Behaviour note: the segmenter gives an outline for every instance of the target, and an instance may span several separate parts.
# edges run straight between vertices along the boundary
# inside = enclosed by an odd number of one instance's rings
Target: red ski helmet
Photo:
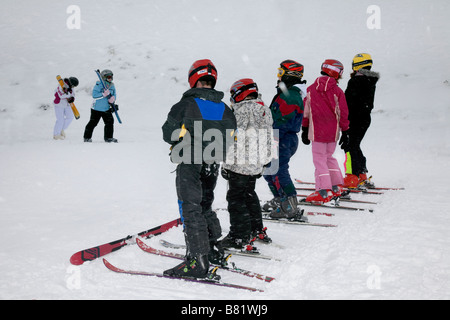
[[[231,101],[235,103],[243,101],[245,98],[251,94],[254,94],[256,98],[258,95],[258,89],[257,85],[253,80],[249,78],[244,78],[246,79],[241,79],[233,83],[233,84],[230,89],[231,99]]]
[[[297,78],[302,79],[304,71],[304,66],[301,64],[293,60],[285,60],[280,63],[280,67],[278,69],[278,76],[281,80],[284,76],[289,76]]]
[[[211,60],[207,59],[201,59],[203,60],[198,60],[194,62],[190,68],[188,75],[188,80],[191,88],[195,87],[198,80],[202,79],[203,80],[208,80],[213,82],[213,89],[217,80],[217,71],[214,65]]]
[[[344,68],[342,64],[342,63],[337,60],[331,59],[327,59],[322,63],[321,67],[321,71],[327,75],[337,80],[340,78],[343,72]]]

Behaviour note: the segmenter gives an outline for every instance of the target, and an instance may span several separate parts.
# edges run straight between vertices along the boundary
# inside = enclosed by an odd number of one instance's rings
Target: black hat
[[[74,87],[78,86],[79,82],[77,78],[73,77],[69,77],[68,81],[71,87]]]

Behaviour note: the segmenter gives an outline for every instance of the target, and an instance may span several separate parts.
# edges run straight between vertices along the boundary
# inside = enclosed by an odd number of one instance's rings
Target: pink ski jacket
[[[322,76],[317,78],[313,84],[307,88],[307,95],[304,102],[305,105],[304,116],[302,123],[302,127],[309,127],[308,132],[308,137],[310,141],[326,143],[335,142],[339,140],[340,130],[345,131],[349,129],[348,110],[344,92],[339,88],[335,79],[327,76]]]

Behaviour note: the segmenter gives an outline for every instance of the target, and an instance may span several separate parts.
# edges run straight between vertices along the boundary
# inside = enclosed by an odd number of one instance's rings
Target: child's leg
[[[330,174],[327,163],[328,154],[327,153],[327,144],[313,141],[312,144],[312,149],[313,161],[315,168],[315,182],[316,182],[315,186],[316,190],[320,190],[324,189],[327,190],[331,190],[331,186],[332,187]]]
[[[56,122],[55,123],[53,135],[55,136],[60,135],[62,130],[63,130],[64,124],[64,108],[60,107],[55,105],[54,109],[55,109]]]
[[[62,130],[66,130],[69,126],[74,118],[73,112],[70,106],[65,108],[64,109],[64,124]]]
[[[272,193],[274,197],[281,197],[280,190],[280,186],[276,175],[263,175],[264,178],[268,184],[269,188]]]
[[[298,145],[298,139],[296,135],[291,136],[280,139],[279,146],[279,167],[277,175],[277,178],[280,186],[283,191],[283,195],[287,197],[296,195],[297,193],[289,172],[289,163],[291,158],[295,153],[297,149]]]
[[[228,204],[228,209],[230,217],[230,234],[235,238],[244,239],[250,236],[251,230],[250,214],[249,214],[246,203],[246,194],[247,184],[250,176],[241,175],[230,171],[230,177],[228,181],[229,187],[226,197]]]
[[[251,223],[251,231],[261,231],[263,228],[262,216],[261,207],[260,203],[259,198],[255,190],[256,186],[256,182],[257,180],[256,176],[250,176],[247,185],[245,193],[246,193],[246,206],[248,211],[249,211]]]
[[[327,160],[327,164],[329,171],[331,180],[331,184],[332,186],[337,185],[342,185],[343,183],[343,177],[337,160],[333,157],[333,153],[335,152],[336,146],[336,142],[332,143],[327,143],[326,146]]]

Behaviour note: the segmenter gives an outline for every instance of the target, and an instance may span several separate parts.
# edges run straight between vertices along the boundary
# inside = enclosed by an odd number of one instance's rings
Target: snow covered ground
[[[0,5],[0,97],[0,299],[404,299],[450,299],[450,212],[449,187],[450,137],[448,125],[450,106],[450,1],[355,1],[290,1],[260,0],[237,1],[177,0],[129,1],[117,0],[77,1],[2,1]],[[68,260],[74,252],[145,230],[178,217],[173,171],[175,167],[168,159],[168,147],[162,140],[161,127],[170,108],[187,88],[187,71],[194,60],[210,57],[219,71],[218,90],[224,91],[227,100],[229,86],[238,78],[251,77],[257,82],[265,101],[269,104],[275,92],[276,70],[282,59],[294,59],[305,65],[305,77],[310,85],[318,75],[321,62],[328,57],[343,61],[346,69],[340,87],[346,89],[353,56],[360,52],[370,52],[374,60],[374,70],[381,73],[371,127],[363,143],[370,172],[376,185],[405,187],[406,191],[389,191],[383,195],[354,197],[379,202],[373,214],[326,210],[336,214],[332,217],[310,217],[311,221],[339,224],[338,228],[319,228],[266,223],[269,235],[286,249],[260,245],[261,252],[280,258],[282,262],[232,258],[240,267],[273,276],[278,279],[270,284],[222,271],[223,280],[256,286],[266,291],[256,293],[163,279],[136,277],[115,274],[105,268],[100,259],[77,267],[71,265]],[[96,68],[113,70],[123,124],[114,124],[118,144],[105,144],[102,139],[103,125],[96,128],[91,145],[81,140],[88,117]],[[80,81],[75,102],[82,116],[68,127],[66,141],[53,141],[52,132],[55,119],[52,102],[57,75],[77,77]],[[115,265],[139,270],[162,271],[178,262],[144,253],[136,246],[129,246],[106,257]],[[292,176],[306,180],[314,179],[310,146],[301,145],[291,164]],[[225,208],[226,183],[220,177],[214,207]],[[74,13],[70,5],[79,6],[81,20],[80,29],[68,29]],[[183,242],[181,228],[175,228],[160,237],[175,242]],[[262,201],[271,198],[267,187],[260,179],[258,189]],[[219,212],[225,234],[228,229],[228,213]],[[159,248],[158,237],[145,241]],[[343,152],[337,149],[336,155],[343,163]]]

